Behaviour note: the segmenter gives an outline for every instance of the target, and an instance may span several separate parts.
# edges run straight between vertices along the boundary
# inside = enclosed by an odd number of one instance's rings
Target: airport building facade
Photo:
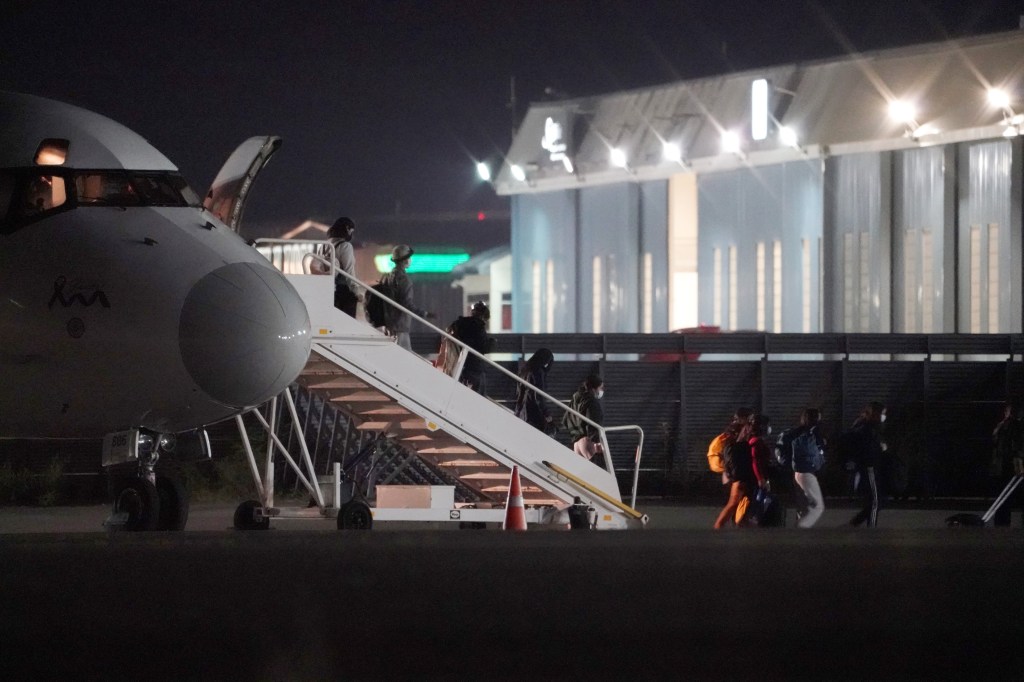
[[[1024,113],[1024,31],[888,51],[811,64],[794,64],[601,96],[532,105],[520,125],[494,187],[511,198],[513,332],[660,332],[709,324],[723,329],[774,332],[1016,333],[1022,331],[1022,136]]]

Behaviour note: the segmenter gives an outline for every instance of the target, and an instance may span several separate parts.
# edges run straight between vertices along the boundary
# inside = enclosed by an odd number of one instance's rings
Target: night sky
[[[343,213],[362,221],[393,213],[428,214],[508,209],[508,201],[477,180],[473,162],[478,159],[497,161],[510,144],[511,127],[535,100],[592,95],[758,67],[1018,28],[1024,0],[923,0],[693,0],[670,2],[656,0],[372,2],[191,2],[5,0],[0,6],[0,88],[63,100],[105,114],[142,134],[173,161],[199,193],[205,190],[223,161],[238,143],[254,134],[280,134],[285,144],[258,181],[244,218],[251,231],[271,234],[310,218],[328,221]],[[517,107],[509,108],[511,76],[515,76]]]

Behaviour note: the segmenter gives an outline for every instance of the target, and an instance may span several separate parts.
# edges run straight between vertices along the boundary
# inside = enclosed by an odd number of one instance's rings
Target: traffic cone
[[[506,505],[506,510],[504,520],[502,526],[502,530],[508,530],[523,531],[527,530],[527,525],[518,466],[514,465],[511,472],[508,497]]]

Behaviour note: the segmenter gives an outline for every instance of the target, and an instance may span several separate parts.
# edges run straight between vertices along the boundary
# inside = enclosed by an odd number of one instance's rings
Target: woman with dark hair
[[[856,472],[864,507],[848,522],[852,526],[858,526],[866,522],[867,527],[876,527],[879,504],[879,492],[877,476],[885,448],[881,435],[881,424],[886,420],[886,407],[881,403],[872,401],[865,406],[849,431],[843,435],[844,441],[843,445],[856,468]]]
[[[743,499],[752,497],[758,487],[767,487],[771,450],[763,438],[771,432],[767,415],[753,414],[741,429],[734,444],[730,449],[726,471],[731,483],[729,499],[716,520],[714,528],[718,529],[724,526],[735,514]],[[737,525],[747,525],[747,519],[743,518],[737,521]]]
[[[553,363],[553,355],[551,351],[545,348],[540,348],[526,362],[521,369],[519,375],[525,383],[517,383],[515,406],[515,415],[537,428],[547,433],[553,431],[553,420],[548,410],[545,399],[536,392],[528,388],[527,384],[531,385],[543,392],[547,392],[546,377],[549,370]]]

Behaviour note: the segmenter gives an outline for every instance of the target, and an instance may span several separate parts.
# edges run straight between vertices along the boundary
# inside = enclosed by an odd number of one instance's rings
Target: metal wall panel
[[[576,281],[576,218],[575,191],[560,191],[541,194],[520,195],[512,198],[512,231],[511,235],[512,271],[513,330],[523,332],[574,332],[577,302]],[[553,292],[553,325],[548,329],[548,291]],[[548,283],[548,261],[552,262],[553,282]],[[535,282],[540,285],[538,296],[534,296]],[[535,310],[535,301],[539,302],[540,308]],[[534,267],[539,268],[536,278]],[[535,321],[540,328],[534,329]]]
[[[1011,172],[1013,165],[1013,145],[1008,139],[988,142],[961,145],[959,152],[960,191],[958,212],[959,228],[958,249],[959,253],[957,331],[978,333],[1021,332],[1021,313],[1019,305],[1021,285],[1019,239],[1014,240],[1011,196],[1014,184]],[[992,319],[990,301],[998,301],[997,319]],[[998,276],[990,279],[989,274],[997,271]],[[990,255],[995,255],[996,260],[990,263]],[[972,286],[981,287],[976,292]]]
[[[648,305],[646,298],[650,296],[650,306],[652,322],[650,331],[654,333],[669,331],[669,287],[668,260],[668,181],[663,181],[640,183],[640,295],[638,299],[640,307],[639,331],[645,331],[643,325],[644,306]],[[651,292],[646,292],[644,284],[644,260],[647,253],[651,257]]]
[[[946,169],[948,152],[944,146],[898,152],[894,155],[893,238],[893,276],[892,281],[893,329],[898,332],[931,333],[956,330],[952,315],[954,295],[953,259],[950,251],[954,246],[954,225],[952,211],[952,198],[947,191],[949,184]]]
[[[699,316],[706,325],[720,319],[723,328],[730,328],[730,299],[737,302],[736,329],[758,329],[757,244],[764,243],[767,260],[763,266],[764,288],[761,303],[764,309],[764,332],[776,329],[774,314],[775,285],[773,243],[779,241],[782,251],[782,311],[781,332],[803,332],[803,241],[807,240],[810,253],[811,283],[808,292],[812,333],[819,330],[819,241],[822,235],[822,187],[820,162],[801,161],[771,166],[702,175],[698,176],[700,226],[698,267],[700,295]],[[716,248],[722,263],[721,299],[717,317],[714,306]],[[730,246],[737,249],[737,291],[733,297],[729,289],[731,279],[729,253]]]
[[[639,187],[634,183],[584,188],[579,193],[579,231],[577,235],[576,324],[576,332],[639,332],[639,310],[638,271],[640,240],[639,215]],[[595,312],[600,316],[595,327]],[[595,265],[600,269],[595,279]]]
[[[863,332],[890,332],[890,272],[891,266],[890,215],[891,179],[890,152],[830,157],[826,162],[825,217],[825,277],[823,283],[825,288],[824,331]]]

